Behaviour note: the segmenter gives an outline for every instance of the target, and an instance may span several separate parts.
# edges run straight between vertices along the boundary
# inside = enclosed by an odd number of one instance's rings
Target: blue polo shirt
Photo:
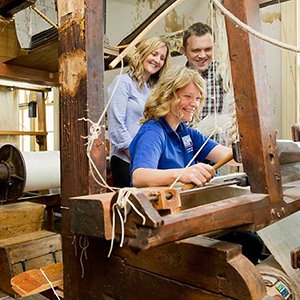
[[[166,169],[184,168],[207,139],[207,138],[193,128],[188,128],[184,123],[180,123],[176,131],[173,130],[165,119],[161,117],[156,122],[154,119],[150,120],[143,124],[129,146],[129,148],[131,159],[131,175],[136,168]],[[196,158],[196,162],[203,162],[212,149],[218,144],[214,140],[209,140]],[[194,160],[191,165],[195,164]]]

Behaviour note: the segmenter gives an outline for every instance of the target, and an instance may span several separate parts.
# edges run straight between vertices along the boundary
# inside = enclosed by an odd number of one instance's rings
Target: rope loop
[[[137,189],[135,188],[123,188],[119,190],[117,201],[113,204],[112,209],[112,234],[110,250],[109,249],[108,257],[110,257],[113,247],[115,236],[115,219],[116,211],[119,216],[121,225],[121,236],[120,247],[123,247],[124,242],[125,230],[124,224],[125,224],[127,220],[127,216],[130,211],[130,207],[131,208],[141,217],[143,221],[142,224],[145,225],[146,221],[146,219],[144,215],[138,210],[129,198]]]

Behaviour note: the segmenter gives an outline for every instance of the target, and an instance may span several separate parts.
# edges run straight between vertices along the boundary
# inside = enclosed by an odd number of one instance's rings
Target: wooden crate
[[[25,271],[33,269],[38,269],[41,267],[58,262],[62,261],[62,248],[60,235],[52,232],[44,231],[39,231],[31,233],[11,238],[0,240],[0,289],[12,296],[17,296],[11,288],[10,282],[11,278]]]
[[[27,202],[20,202],[22,203],[5,204],[0,206],[0,239],[8,238],[36,231],[41,230],[43,222],[44,213],[45,205]]]

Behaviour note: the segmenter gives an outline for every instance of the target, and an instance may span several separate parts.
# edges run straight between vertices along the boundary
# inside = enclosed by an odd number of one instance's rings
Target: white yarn
[[[42,274],[49,284],[53,292],[58,300],[60,300],[60,299],[53,286],[51,282],[41,268],[40,270]]]
[[[244,23],[236,17],[230,12],[217,0],[211,0],[222,12],[222,13],[232,21],[243,30],[262,40],[280,48],[284,49],[298,53],[300,53],[300,49],[295,46],[281,42],[269,37],[262,34],[253,29],[249,26]]]
[[[132,208],[142,219],[143,220],[142,224],[145,225],[146,221],[145,215],[144,217],[142,213],[141,214],[135,206],[130,200],[129,198],[134,191],[136,191],[136,188],[123,188],[119,190],[117,201],[113,204],[112,209],[112,236],[110,249],[108,255],[109,258],[113,249],[113,245],[115,237],[115,212],[116,210],[118,214],[120,219],[121,227],[121,236],[120,247],[123,247],[125,233],[124,224],[125,224],[127,219],[127,215],[129,212],[128,208]]]
[[[226,135],[228,131],[232,126],[232,122],[231,118],[229,114],[217,114],[216,116],[212,114],[209,114],[199,122],[194,124],[193,125],[192,127],[197,130],[201,133],[206,136],[210,135],[211,132],[216,129],[215,133],[218,134],[224,134]],[[216,120],[217,125],[215,128],[215,121]]]

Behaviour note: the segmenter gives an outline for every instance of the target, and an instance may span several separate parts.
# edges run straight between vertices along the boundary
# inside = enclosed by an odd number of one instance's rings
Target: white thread
[[[142,224],[145,225],[146,221],[146,219],[144,215],[140,212],[138,210],[135,206],[130,200],[129,198],[134,191],[136,191],[136,188],[123,188],[119,190],[119,192],[118,197],[116,202],[113,204],[112,209],[112,235],[110,249],[108,255],[109,258],[113,249],[113,245],[115,237],[115,212],[116,210],[119,216],[121,225],[121,236],[120,247],[123,247],[125,232],[124,225],[127,219],[128,209],[127,204],[129,204],[132,209],[141,217],[143,221]],[[122,215],[122,209],[123,211],[124,218]]]
[[[213,66],[212,64],[213,80],[213,95],[214,113],[215,129],[216,131],[217,125],[217,115],[216,108],[217,110],[216,101],[216,87],[215,70],[215,47],[213,47],[212,56]],[[214,19],[213,12],[214,12],[213,8],[213,4],[211,2],[211,20],[212,38],[214,35]],[[213,40],[212,42],[214,42]]]
[[[187,169],[198,155],[203,148],[215,132],[217,130],[215,129],[210,135],[207,139],[199,149],[193,157],[189,162],[185,168],[180,173],[173,183],[171,184],[169,188],[170,188],[170,189],[174,187],[174,186],[178,181],[180,177],[184,174]]]
[[[223,14],[236,24],[236,27],[240,27],[243,30],[262,40],[280,48],[291,51],[295,52],[300,53],[300,49],[295,46],[280,42],[274,39],[264,35],[251,28],[251,27],[247,25],[241,21],[226,9],[219,1],[215,0],[211,0],[221,11]]]
[[[104,179],[103,177],[96,166],[90,154],[91,152],[94,141],[100,136],[102,132],[102,128],[106,128],[105,127],[104,125],[100,125],[111,102],[114,95],[119,84],[120,78],[123,72],[124,64],[123,60],[121,60],[121,66],[119,76],[111,95],[104,109],[102,114],[98,120],[97,123],[93,122],[91,119],[87,118],[82,118],[78,119],[78,121],[82,121],[89,122],[91,125],[90,130],[90,134],[87,136],[83,137],[83,138],[88,140],[87,144],[86,142],[87,148],[87,156],[89,160],[89,164],[91,172],[91,174],[96,183],[103,187],[108,189],[113,192],[114,191],[120,189],[116,187],[110,187]],[[102,182],[102,184],[96,177],[94,171],[96,172]]]
[[[49,284],[53,292],[58,300],[60,300],[60,299],[53,286],[51,282],[41,268],[40,270],[42,274]]]
[[[214,129],[202,146],[201,146],[193,157],[189,162],[185,168],[180,173],[173,183],[170,185],[170,189],[174,187],[174,185],[178,182],[179,178],[183,175],[191,164],[202,150],[209,140],[211,138],[218,128],[217,123],[216,103],[216,96],[215,77],[215,69],[213,64],[213,95],[214,115],[214,121],[215,127]],[[213,5],[211,2],[211,19],[212,27],[211,25],[212,31],[212,36],[214,36],[213,11]],[[214,49],[213,47],[212,58],[213,63],[214,61]]]

